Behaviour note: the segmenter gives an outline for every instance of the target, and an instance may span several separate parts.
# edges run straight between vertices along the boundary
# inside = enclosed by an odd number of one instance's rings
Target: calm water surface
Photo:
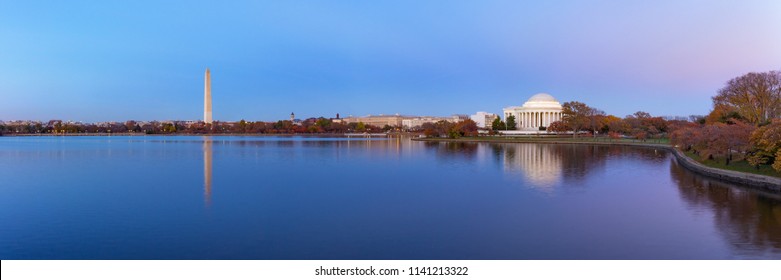
[[[401,139],[355,139],[284,137],[0,137],[0,258],[5,259],[744,259],[781,259],[781,198],[777,195],[760,193],[698,176],[677,165],[670,153],[649,148],[542,144],[424,143]]]

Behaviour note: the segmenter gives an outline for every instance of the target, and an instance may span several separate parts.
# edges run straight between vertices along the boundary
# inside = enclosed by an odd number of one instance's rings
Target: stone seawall
[[[525,141],[521,139],[484,140],[474,139],[444,139],[418,138],[412,140],[419,141],[442,142],[474,142],[497,143],[530,143],[553,144],[576,144],[599,145],[630,146],[656,148],[667,150],[671,152],[676,158],[677,162],[686,168],[696,173],[709,177],[758,189],[774,192],[781,192],[781,178],[749,173],[715,168],[706,166],[692,159],[670,145],[643,143],[612,143],[564,141],[541,141],[537,140]]]
[[[781,178],[755,174],[729,170],[720,169],[706,166],[690,158],[677,149],[670,147],[669,150],[676,156],[678,163],[686,168],[702,175],[733,183],[750,186],[756,188],[768,191],[777,192],[781,192]]]

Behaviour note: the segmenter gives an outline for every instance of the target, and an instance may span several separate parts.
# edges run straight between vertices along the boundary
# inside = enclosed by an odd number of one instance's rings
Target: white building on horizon
[[[503,109],[505,123],[509,116],[514,116],[516,123],[516,129],[522,130],[537,131],[541,127],[547,127],[552,123],[562,119],[562,105],[552,96],[546,93],[537,93],[530,98],[521,106],[516,106],[508,107]]]
[[[439,121],[447,121],[452,123],[456,123],[468,118],[464,115],[453,115],[449,117],[440,117],[426,116],[412,117],[406,118],[402,120],[402,127],[406,129],[414,129],[419,127],[426,123],[435,123]]]
[[[476,123],[479,128],[486,128],[490,127],[492,123],[498,116],[498,115],[481,111],[480,111],[470,116],[470,119]]]

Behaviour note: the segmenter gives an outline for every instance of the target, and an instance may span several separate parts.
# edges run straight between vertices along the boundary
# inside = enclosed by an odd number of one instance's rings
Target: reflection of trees
[[[296,142],[298,141],[290,140],[277,140],[279,141],[275,141],[277,147],[284,148],[291,148],[296,146]]]
[[[504,144],[487,144],[490,152],[496,163],[501,165],[506,173],[515,173],[519,174],[538,187],[550,186],[563,179],[566,186],[578,186],[581,181],[590,174],[600,170],[604,170],[609,158],[631,157],[638,158],[642,160],[659,161],[665,158],[666,152],[649,149],[633,147],[597,145],[528,143]]]
[[[715,181],[689,171],[674,162],[671,165],[671,173],[673,178],[677,183],[680,194],[684,201],[693,207],[707,208],[712,210],[718,230],[722,233],[732,246],[742,254],[757,257],[762,257],[768,254],[778,256],[781,252],[781,199],[778,195],[762,193],[737,187],[730,184]]]
[[[331,141],[325,140],[326,141],[308,140],[302,140],[301,143],[303,147],[316,148],[329,148],[335,146],[336,142],[335,141]]]
[[[492,154],[495,163],[497,163],[497,166],[501,166],[502,160],[502,156],[504,149],[503,145],[499,144],[490,143],[485,145],[489,145],[491,152],[491,156]]]
[[[550,145],[555,147],[550,150],[559,157],[563,158],[564,177],[566,181],[578,182],[584,178],[590,173],[605,169],[608,159],[625,158],[633,158],[638,159],[642,162],[649,162],[653,161],[660,162],[666,158],[667,152],[649,148],[621,146],[599,145],[560,145]]]
[[[341,149],[346,148],[345,151],[349,152],[351,150],[366,151],[370,151],[370,155],[380,156],[383,155],[400,155],[403,149],[408,151],[413,147],[408,143],[411,142],[410,138],[400,137],[389,137],[385,138],[344,138],[332,142]]]
[[[459,142],[424,142],[424,147],[431,150],[435,151],[436,156],[441,159],[462,158],[472,160],[476,157],[478,150],[479,143]]]
[[[277,148],[281,148],[285,151],[295,151],[287,155],[293,157],[308,153],[333,153],[337,155],[342,152],[348,152],[351,150],[359,150],[362,152],[369,150],[374,154],[380,155],[385,154],[399,154],[404,150],[413,150],[417,146],[409,144],[411,138],[405,137],[371,138],[339,138],[325,139],[313,137],[261,137],[258,139],[245,139],[233,140],[235,139],[222,140],[218,137],[213,139],[209,138],[210,144],[236,146],[243,148],[273,149]],[[194,142],[201,143],[207,140],[205,138],[198,140],[170,140],[167,142]]]
[[[564,173],[565,179],[579,181],[589,173],[597,168],[604,168],[605,160],[608,156],[611,149],[617,147],[592,145],[545,145],[548,146],[554,146],[549,150],[556,155],[555,156],[563,159],[563,168],[568,171]]]
[[[235,140],[230,142],[231,145],[237,145],[241,147],[264,147],[267,142],[267,141],[247,140]]]

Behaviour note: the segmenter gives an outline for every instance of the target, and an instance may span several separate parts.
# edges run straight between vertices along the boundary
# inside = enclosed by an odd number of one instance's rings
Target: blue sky
[[[291,111],[302,117],[379,114],[440,115],[486,111],[499,113],[503,107],[519,105],[536,92],[548,92],[561,101],[578,100],[620,117],[641,110],[657,115],[706,114],[711,108],[710,97],[730,79],[751,71],[781,70],[781,1],[554,1],[534,3],[519,1],[394,1],[135,1],[0,1],[0,120],[25,119],[43,120],[58,119],[79,121],[201,119],[203,104],[203,71],[211,68],[215,120],[231,121],[240,119],[273,121],[287,118]]]

